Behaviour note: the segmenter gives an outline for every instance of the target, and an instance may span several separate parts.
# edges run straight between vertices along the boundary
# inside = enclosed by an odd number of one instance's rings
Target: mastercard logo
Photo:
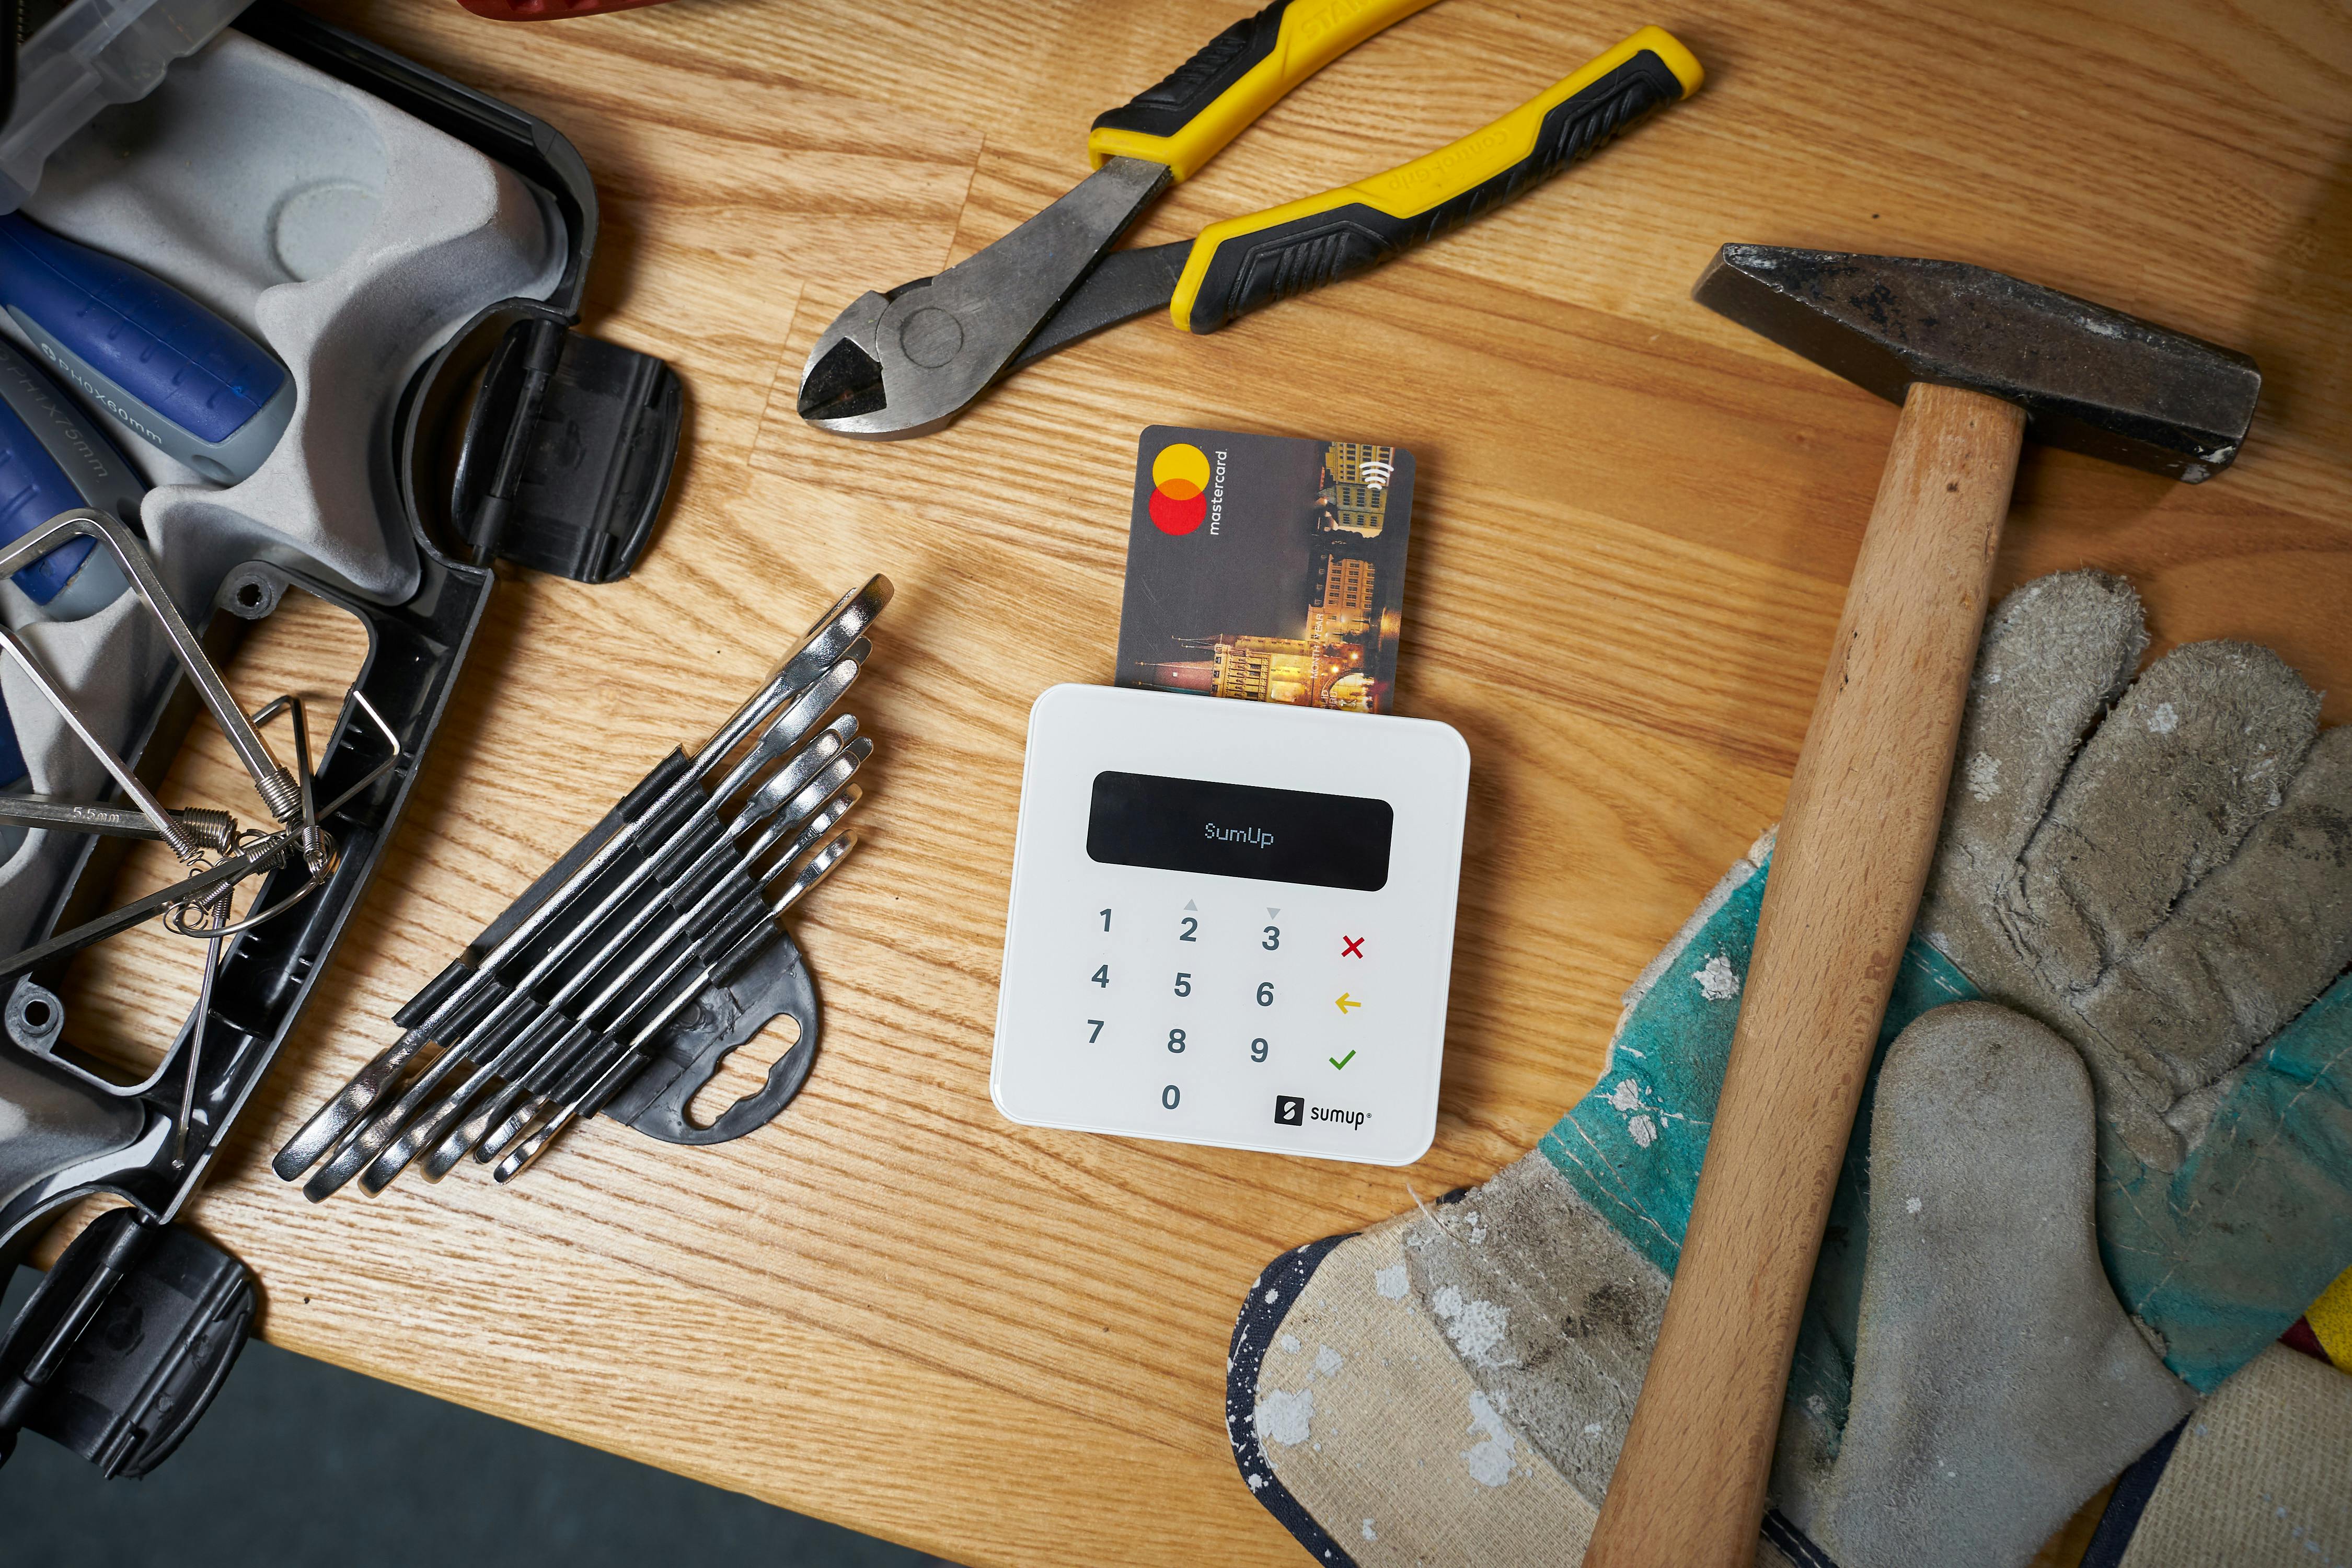
[[[1199,447],[1179,442],[1167,447],[1154,458],[1151,469],[1153,488],[1147,503],[1150,519],[1164,533],[1180,536],[1194,531],[1205,519],[1208,506],[1206,491],[1212,473],[1210,460]]]

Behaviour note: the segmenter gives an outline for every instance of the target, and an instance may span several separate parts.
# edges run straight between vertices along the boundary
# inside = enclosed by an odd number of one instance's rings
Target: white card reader
[[[1428,1151],[1434,1133],[1469,767],[1468,747],[1452,726],[1429,721],[1122,688],[1055,685],[1034,705],[1016,839],[991,1085],[995,1104],[1012,1121],[1047,1127],[1385,1164],[1408,1164]]]

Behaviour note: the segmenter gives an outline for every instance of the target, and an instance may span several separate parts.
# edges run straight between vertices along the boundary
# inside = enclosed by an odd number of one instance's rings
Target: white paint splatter
[[[1410,1288],[1407,1266],[1401,1262],[1374,1271],[1375,1290],[1384,1299],[1394,1300],[1404,1299]]]
[[[1318,1347],[1315,1363],[1316,1371],[1327,1377],[1334,1376],[1344,1366],[1344,1359],[1340,1353],[1326,1344]]]
[[[1628,1115],[1627,1133],[1642,1150],[1649,1148],[1660,1135],[1664,1125],[1677,1120],[1688,1120],[1685,1115],[1645,1101],[1643,1086],[1631,1078],[1621,1080],[1607,1097],[1609,1105]],[[1727,961],[1718,955],[1700,975],[1703,986],[1715,968],[1721,966],[1725,982],[1736,994],[1739,983],[1730,975]]]
[[[1492,1352],[1504,1342],[1508,1310],[1496,1302],[1465,1300],[1459,1289],[1449,1284],[1440,1289],[1431,1300],[1431,1306],[1458,1352],[1476,1364],[1493,1364]]]
[[[1292,1394],[1277,1390],[1265,1396],[1255,1408],[1253,1421],[1261,1443],[1269,1440],[1291,1447],[1307,1440],[1314,1414],[1314,1401],[1311,1386]]]
[[[1599,1436],[1604,1429],[1601,1423],[1596,1421],[1586,1424],[1581,1430],[1585,1436]]]
[[[1919,1197],[1914,1196],[1906,1199],[1906,1214],[1916,1215],[1921,1213],[1923,1206],[1923,1202]]]
[[[2147,721],[2147,728],[2151,733],[2165,735],[2174,732],[2179,727],[2179,716],[2174,705],[2168,702],[2162,702],[2150,713]]]
[[[1514,1468],[1516,1439],[1504,1425],[1500,1415],[1484,1393],[1475,1392],[1467,1395],[1471,1420],[1466,1430],[1480,1435],[1483,1440],[1461,1455],[1473,1479],[1489,1488],[1498,1488],[1508,1482]]]
[[[1267,1479],[1255,1472],[1248,1472],[1245,1477],[1248,1485],[1254,1492],[1262,1489],[1266,1483]]]
[[[1372,1519],[1367,1518],[1362,1521],[1361,1527],[1362,1538],[1368,1542],[1377,1542],[1378,1538]]]
[[[1264,1302],[1269,1305],[1277,1303],[1280,1299],[1279,1289],[1270,1289],[1264,1293]]]
[[[1285,1333],[1280,1337],[1279,1345],[1286,1353],[1297,1354],[1302,1349],[1301,1342],[1294,1334]]]
[[[1705,999],[1714,1002],[1727,1001],[1739,995],[1741,982],[1730,964],[1727,955],[1719,953],[1710,958],[1705,966],[1693,975]]]
[[[1979,801],[1990,800],[2000,792],[2000,761],[1987,752],[1979,752],[1967,764],[1966,780],[1972,796]]]

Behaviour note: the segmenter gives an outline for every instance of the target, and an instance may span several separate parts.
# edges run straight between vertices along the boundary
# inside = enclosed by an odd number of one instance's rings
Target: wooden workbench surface
[[[1718,4],[1656,12],[1537,0],[1447,0],[1329,67],[1155,209],[1146,243],[1386,167],[1484,122],[1649,20],[1676,31],[1712,73],[1704,92],[1552,184],[1386,270],[1192,339],[1147,319],[1037,364],[929,439],[862,445],[804,427],[793,392],[808,344],[845,302],[967,256],[1076,180],[1091,116],[1153,81],[1242,12],[1242,0],[1140,5],[898,0],[692,0],[602,18],[500,26],[441,0],[347,0],[333,17],[547,118],[581,147],[605,201],[589,327],[675,364],[688,391],[688,434],[667,520],[635,576],[598,589],[515,573],[500,585],[396,842],[317,997],[194,1215],[257,1269],[279,1344],[971,1563],[1291,1563],[1299,1551],[1236,1479],[1222,1422],[1224,1352],[1240,1294],[1271,1256],[1492,1173],[1594,1079],[1622,990],[1726,867],[1779,812],[1895,410],[1689,303],[1688,286],[1726,239],[1948,256],[1990,264],[2246,350],[2269,378],[2246,458],[2203,488],[2029,450],[2000,583],[2090,563],[2128,573],[2147,600],[2158,646],[2224,635],[2268,641],[2327,692],[2327,721],[2352,716],[2352,20],[2337,6],[2156,0]],[[1458,727],[1475,759],[1440,1129],[1424,1162],[1393,1172],[1010,1126],[988,1099],[991,1037],[1025,714],[1046,684],[1108,678],[1137,431],[1154,422],[1396,442],[1420,464],[1399,707]],[[385,1017],[667,749],[722,718],[833,595],[880,570],[898,587],[853,706],[877,738],[860,852],[798,917],[826,1008],[823,1050],[807,1089],[778,1124],[720,1149],[682,1151],[598,1122],[506,1190],[479,1169],[312,1206],[267,1172],[268,1152],[389,1033]]]

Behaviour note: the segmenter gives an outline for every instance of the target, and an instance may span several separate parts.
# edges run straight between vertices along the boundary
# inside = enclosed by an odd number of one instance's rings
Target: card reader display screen
[[[1377,799],[1107,771],[1094,779],[1087,841],[1087,854],[1095,862],[1363,891],[1379,891],[1388,881],[1394,814],[1389,803]]]

